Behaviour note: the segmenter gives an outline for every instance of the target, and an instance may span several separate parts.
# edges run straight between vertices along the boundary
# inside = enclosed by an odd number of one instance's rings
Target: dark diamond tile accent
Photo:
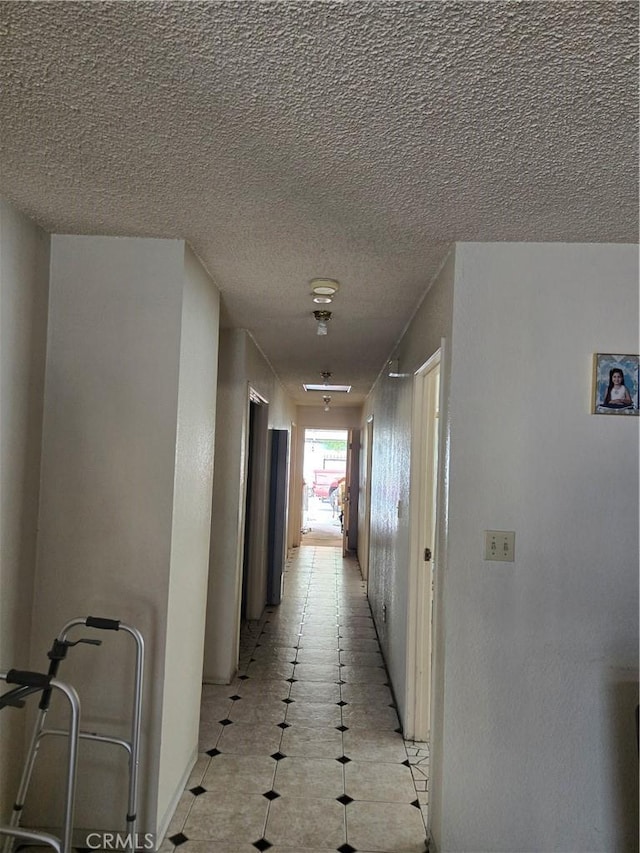
[[[412,807],[413,806],[419,809],[420,808],[420,804],[418,799],[415,800],[411,802]]]
[[[347,726],[341,725],[336,727],[335,727],[338,731],[343,732],[347,731],[349,730]]]
[[[292,702],[296,701],[289,698],[286,698],[281,701],[288,704],[294,703]]]
[[[353,798],[347,795],[343,795],[337,798],[336,798],[338,802],[346,806],[350,803],[353,802]]]
[[[234,722],[227,718],[224,719],[219,721],[220,724],[224,726],[227,726],[233,723]]]
[[[285,681],[292,684],[296,682],[298,679],[291,677],[292,678],[285,679]]]
[[[264,793],[263,796],[269,800],[273,800],[280,797],[280,796],[276,791],[272,790],[269,791]]]
[[[339,667],[343,667],[347,665],[343,663],[339,663],[338,665]]]
[[[283,730],[291,726],[292,725],[285,722],[283,722],[279,724],[276,724]]]
[[[295,660],[289,661],[290,664],[296,665],[297,663],[297,661]]]
[[[348,844],[345,843],[345,844],[338,848],[337,849],[338,853],[357,853],[357,849]]]
[[[344,701],[340,700],[342,701],[337,702],[336,704],[341,707],[343,707],[347,705],[348,703]]]
[[[340,685],[343,685],[347,683],[346,681],[342,680],[338,680],[336,683]]]
[[[410,767],[411,765],[407,758],[406,760],[402,762],[402,766],[403,765],[407,767]]]
[[[336,759],[339,763],[343,764],[350,763],[351,759],[344,755]]]
[[[218,750],[219,749],[213,748],[211,749],[206,751],[206,752],[209,756],[214,757],[222,753]]]
[[[187,836],[182,833],[178,833],[168,838],[168,840],[176,846],[180,846],[189,840]]]
[[[263,838],[253,843],[253,845],[257,850],[261,851],[265,851],[274,846],[264,838]]]
[[[248,680],[249,678],[249,676],[245,675],[241,675],[240,677],[239,675],[239,680]]]
[[[242,699],[242,697],[236,694],[235,694],[230,697],[229,698],[234,701],[237,701]]]
[[[277,761],[279,761],[287,757],[286,755],[280,752],[276,752],[270,756]]]
[[[403,728],[399,727],[394,730],[394,731],[399,734],[402,734],[402,729]]]

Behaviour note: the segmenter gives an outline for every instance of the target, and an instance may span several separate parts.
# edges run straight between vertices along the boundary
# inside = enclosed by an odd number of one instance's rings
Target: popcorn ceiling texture
[[[221,292],[226,323],[250,330],[290,393],[297,397],[301,381],[317,381],[321,370],[332,369],[336,382],[354,382],[354,403],[367,392],[453,241],[528,241],[633,242],[637,241],[637,71],[638,4],[627,2],[343,2],[0,2],[0,193],[52,232],[186,238],[205,263]],[[316,337],[308,281],[317,275],[338,278],[341,284],[327,338]]]

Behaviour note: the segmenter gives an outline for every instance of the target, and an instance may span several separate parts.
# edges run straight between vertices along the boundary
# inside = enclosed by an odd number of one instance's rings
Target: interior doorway
[[[348,433],[347,444],[346,472],[342,505],[342,515],[341,524],[343,536],[343,556],[346,557],[349,551],[357,552],[358,530],[359,478],[360,446],[360,430],[349,429]]]
[[[302,524],[300,545],[340,547],[343,543],[344,506],[347,493],[346,475],[348,448],[348,431],[336,429],[316,429],[306,428],[304,432],[302,515]]]
[[[267,401],[250,387],[248,399],[246,466],[246,488],[244,510],[244,539],[241,608],[241,619],[255,620],[261,617],[267,598],[268,504],[269,461],[268,432],[269,409]]]
[[[439,350],[415,373],[412,422],[411,501],[411,557],[410,561],[407,632],[407,679],[405,734],[409,738],[421,741],[429,741],[431,723],[430,716],[431,700],[433,632],[432,627],[434,579],[438,559],[436,535],[439,445],[440,437],[440,377],[441,351]]]

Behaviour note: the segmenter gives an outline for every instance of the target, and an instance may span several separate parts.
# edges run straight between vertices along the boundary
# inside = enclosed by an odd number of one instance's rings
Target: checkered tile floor
[[[230,686],[204,685],[203,692],[199,757],[161,848],[162,853],[252,853],[269,850],[273,853],[421,853],[425,850],[429,755],[427,745],[403,741],[357,560],[342,558],[339,547],[302,547],[288,564],[282,605],[268,608],[262,619],[243,626],[239,675]]]

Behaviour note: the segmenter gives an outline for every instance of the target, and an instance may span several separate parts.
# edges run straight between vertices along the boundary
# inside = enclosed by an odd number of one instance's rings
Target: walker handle
[[[116,620],[98,617],[88,616],[85,621],[86,626],[104,630],[109,630],[118,631],[120,627],[120,620]]]
[[[40,690],[45,690],[49,687],[52,676],[44,673],[12,669],[7,672],[6,679],[6,683],[16,684],[27,687],[31,687]]]

